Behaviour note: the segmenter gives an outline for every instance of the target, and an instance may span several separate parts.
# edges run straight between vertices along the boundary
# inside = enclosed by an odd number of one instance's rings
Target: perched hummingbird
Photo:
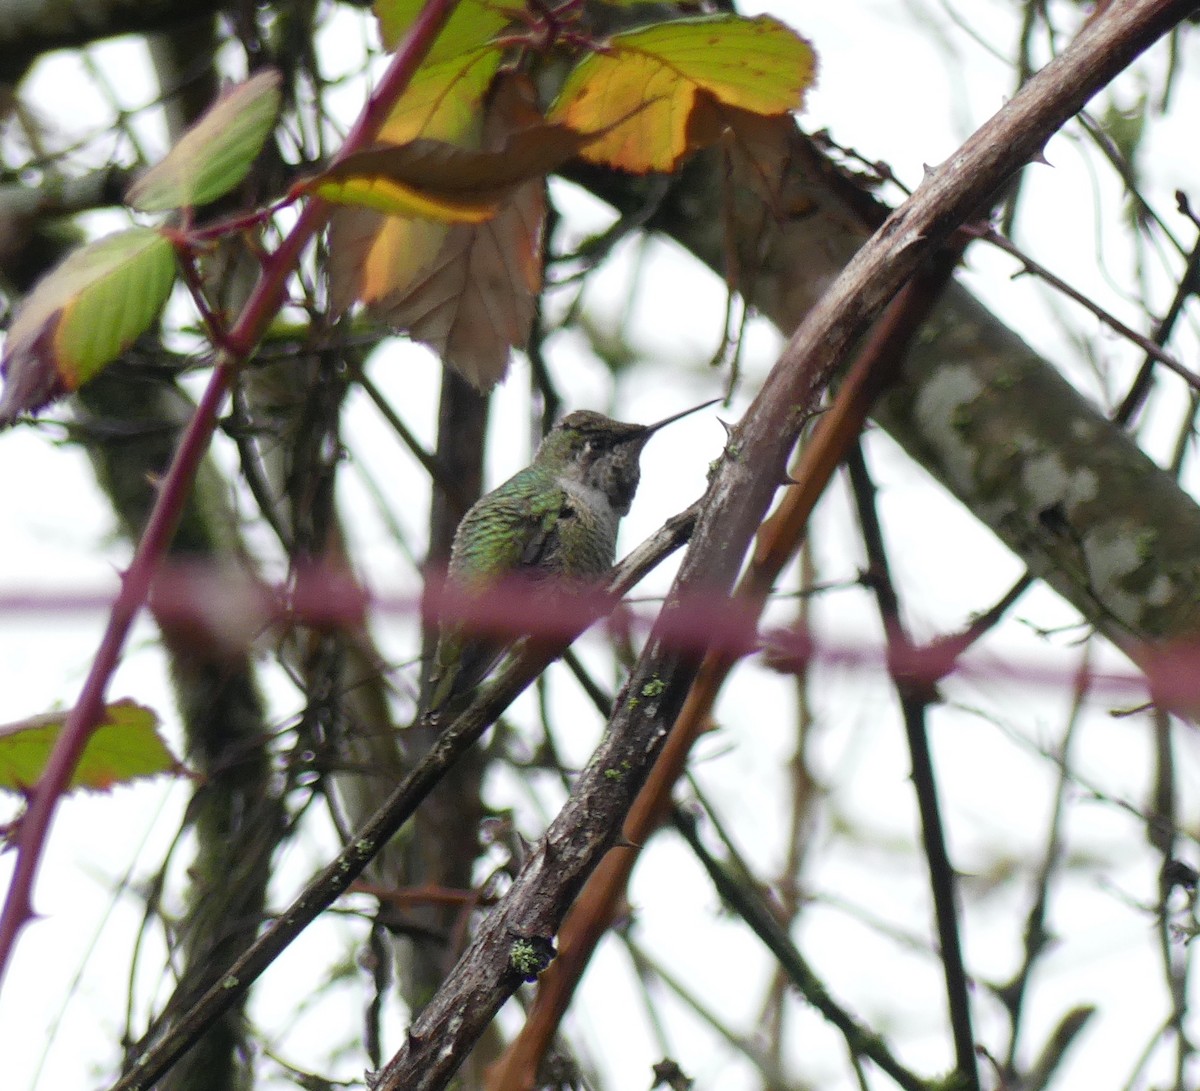
[[[639,457],[648,439],[662,427],[715,403],[710,401],[649,425],[623,423],[591,411],[574,411],[557,423],[543,439],[530,465],[477,501],[466,513],[455,533],[448,570],[448,582],[460,590],[481,590],[509,575],[528,575],[535,585],[556,580],[584,580],[598,578],[613,565],[619,520],[629,512],[640,478]],[[510,644],[501,640],[472,637],[460,622],[441,624],[423,715],[444,715],[474,689],[497,663]]]

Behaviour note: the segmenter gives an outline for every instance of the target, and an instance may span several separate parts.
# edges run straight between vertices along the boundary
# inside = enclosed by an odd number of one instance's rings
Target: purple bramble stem
[[[58,804],[87,743],[103,715],[106,691],[133,623],[145,603],[153,580],[173,537],[200,464],[212,438],[220,410],[233,379],[284,302],[288,280],[307,245],[326,223],[330,207],[322,200],[310,199],[277,250],[265,262],[257,284],[220,348],[211,379],[183,435],[112,608],[107,627],[80,694],[19,824],[16,861],[0,920],[0,985],[21,929],[33,916],[31,896],[33,883]],[[411,27],[334,161],[363,148],[373,140],[391,109],[411,79],[459,0],[429,0]]]

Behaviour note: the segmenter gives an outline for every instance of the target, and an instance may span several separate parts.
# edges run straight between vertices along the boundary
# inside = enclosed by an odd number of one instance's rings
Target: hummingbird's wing
[[[465,586],[492,584],[505,576],[540,567],[550,547],[558,520],[568,502],[567,492],[555,483],[547,487],[532,470],[521,472],[476,503],[464,517],[455,535],[448,574],[450,579]]]
[[[554,552],[555,528],[569,500],[565,491],[554,483],[547,487],[543,476],[526,469],[477,502],[464,517],[456,533],[448,573],[449,580],[466,589],[483,589],[509,575],[539,572],[548,554]],[[447,622],[441,626],[424,713],[444,713],[478,685],[502,658],[512,641],[473,636],[462,623]]]

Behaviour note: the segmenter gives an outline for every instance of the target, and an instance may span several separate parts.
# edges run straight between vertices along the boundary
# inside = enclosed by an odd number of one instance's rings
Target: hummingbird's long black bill
[[[644,426],[642,437],[647,437],[662,428],[676,421],[720,402],[722,399],[716,398],[680,412],[652,424]]]

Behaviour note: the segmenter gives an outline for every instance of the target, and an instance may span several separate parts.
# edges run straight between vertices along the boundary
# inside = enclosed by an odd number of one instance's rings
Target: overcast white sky
[[[139,910],[137,896],[113,892],[126,870],[144,880],[178,827],[187,786],[156,782],[62,805],[35,899],[44,919],[26,930],[0,1002],[0,1050],[10,1088],[41,1090],[90,1089],[112,1070]],[[978,37],[965,33],[937,0],[793,3],[764,6],[814,41],[821,72],[804,118],[915,184],[1012,92],[1012,71],[988,47],[1009,53],[1020,12],[999,0],[956,5]],[[1092,877],[1067,884],[1053,920],[1063,939],[1035,984],[1031,1025],[1047,1029],[1073,1004],[1089,999],[1102,1007],[1062,1086],[1121,1087],[1164,1012],[1151,924],[1128,902],[1154,898],[1156,878],[1136,821],[1099,801],[1071,812],[1072,849],[1100,860]],[[931,1074],[950,1067],[936,963],[856,919],[867,910],[917,938],[928,935],[924,877],[915,856],[906,866],[861,844],[853,851],[823,852],[805,880],[828,897],[811,911],[799,939],[836,994],[868,1021],[893,1019],[904,1062]],[[1070,690],[985,679],[954,682],[932,722],[957,863],[968,875],[994,866],[999,845],[1018,859],[1039,852],[1054,769],[1034,748],[1054,743],[1065,721]],[[0,591],[111,589],[127,554],[79,450],[55,445],[48,426],[0,435]],[[869,443],[886,529],[915,536],[895,541],[893,559],[918,638],[959,626],[966,610],[988,606],[1021,570],[1017,562],[883,436]],[[637,939],[706,995],[731,1004],[750,1032],[767,965],[743,929],[722,916],[705,879],[668,844],[654,844],[636,875]],[[833,810],[889,842],[912,837],[912,805],[906,758],[887,686],[844,667],[817,670],[823,731],[812,759],[834,796]],[[1119,231],[1109,230],[1098,261],[1096,221],[1117,224],[1122,206],[1111,177],[1093,166],[1076,132],[1054,139],[1030,192],[1021,241],[1059,273],[1136,325],[1143,325]],[[637,342],[663,366],[638,373],[617,393],[623,418],[645,421],[719,393],[722,380],[695,366],[713,353],[724,303],[721,285],[663,245],[652,252],[631,317]],[[696,774],[753,862],[770,873],[779,867],[782,825],[747,795],[780,801],[792,740],[784,718],[762,712],[792,699],[787,681],[758,671],[735,680],[718,709],[725,730],[702,746]],[[73,703],[106,619],[97,613],[0,617],[0,723]],[[292,1021],[296,990],[312,988],[311,969],[348,947],[346,924],[326,921],[314,928],[263,981],[253,1012],[290,1060],[308,1065],[359,1019],[361,995],[344,984]],[[358,481],[368,473],[402,496],[424,496],[422,476],[362,400],[347,427],[353,458],[344,489],[373,587],[403,588],[402,557]],[[724,435],[707,413],[664,432],[646,451],[642,490],[622,534],[626,549],[698,494]],[[601,955],[582,995],[594,1017],[593,1054],[617,1087],[642,1087],[661,1047],[648,1036],[621,950],[613,943]],[[1012,283],[1013,262],[976,246],[968,260],[970,284],[1099,401],[1108,393],[1052,315],[1059,306],[1089,333],[1094,329],[1027,279]],[[1087,719],[1082,767],[1111,796],[1139,800],[1146,789],[1150,756],[1147,720],[1112,721],[1098,700]],[[47,57],[28,85],[30,100],[68,133],[97,132],[109,123],[77,56]],[[1196,81],[1185,79],[1153,145],[1150,199],[1164,213],[1173,210],[1172,190],[1195,186]],[[1026,906],[1002,888],[967,918],[966,945],[974,969],[993,981],[1013,972]],[[1074,619],[1050,592],[1037,590],[987,645],[1021,662],[1074,664],[1073,636],[1035,640],[1022,618],[1048,628]],[[405,405],[406,419],[426,438],[432,437],[437,371],[428,359],[399,349],[372,362],[375,380]],[[670,1001],[672,1043],[699,1087],[738,1091],[754,1078]],[[814,542],[824,579],[852,579],[861,561],[844,487],[838,482],[821,506]],[[142,625],[110,692],[160,708],[174,732],[171,698],[150,626]],[[129,106],[152,100],[155,92],[139,45],[126,41],[97,46],[92,55]],[[608,376],[562,337],[552,362],[580,407],[607,409],[612,395]],[[829,1030],[802,1011],[796,1033],[816,1086],[847,1087],[842,1050]],[[817,621],[834,642],[875,637],[873,614],[860,592],[820,600]],[[331,832],[316,822],[312,836],[283,862],[276,895],[279,902],[334,850]],[[621,315],[633,263],[629,253],[588,290],[595,309]],[[777,336],[756,327],[736,413],[773,361]],[[342,12],[321,47],[351,70],[361,33],[353,16]],[[1163,427],[1146,445],[1161,455],[1183,400],[1169,379],[1150,422]],[[520,362],[497,400],[497,419],[524,419],[525,369]],[[498,781],[493,792],[536,830],[544,820],[524,786]],[[529,455],[510,435],[494,439],[493,483],[515,470]],[[585,761],[600,727],[584,717],[584,729],[561,742],[569,760]],[[142,959],[141,1003],[165,993],[149,974],[163,962],[154,938]],[[593,202],[561,191],[584,233],[606,213]],[[1113,374],[1126,377],[1140,359],[1136,351],[1106,339]],[[1164,308],[1173,288],[1163,271],[1148,272],[1153,310]],[[1000,1025],[996,1008],[981,998],[978,1033],[984,1042]],[[419,528],[424,503],[394,506]],[[1132,103],[1142,83],[1135,72],[1119,85]],[[1181,756],[1193,786],[1197,753],[1189,744]],[[281,717],[297,697],[275,684]],[[356,1056],[334,1075],[353,1079],[362,1072]],[[1125,670],[1124,660],[1106,652],[1100,662]],[[386,642],[404,623],[380,625]],[[697,957],[716,942],[723,958]],[[894,979],[881,990],[880,966]]]

